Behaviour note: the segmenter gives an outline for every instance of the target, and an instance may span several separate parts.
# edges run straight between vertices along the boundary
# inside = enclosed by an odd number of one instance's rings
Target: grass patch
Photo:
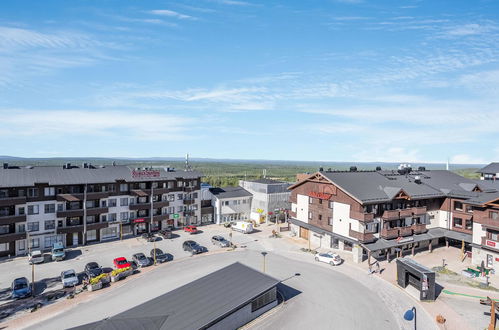
[[[439,274],[446,275],[457,275],[459,274],[447,268],[439,266],[440,267],[434,267],[431,269]]]

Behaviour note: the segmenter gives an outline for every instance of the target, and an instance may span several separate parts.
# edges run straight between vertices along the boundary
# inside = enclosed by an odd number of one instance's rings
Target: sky
[[[480,164],[499,160],[499,5],[498,1],[342,0],[195,0],[189,1],[89,0],[53,1],[2,0],[0,6],[0,155],[31,157],[180,157],[187,153],[194,157],[250,159],[333,161],[441,162]]]

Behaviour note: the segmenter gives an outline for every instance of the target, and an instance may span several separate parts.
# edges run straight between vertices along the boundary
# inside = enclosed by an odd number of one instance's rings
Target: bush
[[[131,270],[131,267],[124,267],[126,268],[116,269],[111,272],[111,276],[115,277],[116,276],[126,271]]]
[[[91,278],[89,283],[92,285],[94,285],[100,282],[103,278],[107,277],[107,274],[104,273],[95,277]]]

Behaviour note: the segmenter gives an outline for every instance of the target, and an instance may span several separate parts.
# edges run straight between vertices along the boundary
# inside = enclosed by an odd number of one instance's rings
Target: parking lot
[[[131,260],[133,254],[141,252],[149,257],[151,249],[155,246],[164,252],[172,255],[174,260],[191,257],[191,253],[183,251],[182,243],[187,240],[193,240],[206,248],[209,252],[223,249],[211,243],[211,237],[215,235],[221,235],[228,240],[237,245],[251,244],[255,240],[253,236],[239,233],[218,225],[198,226],[199,232],[195,234],[189,234],[180,229],[174,230],[172,239],[163,239],[158,236],[156,242],[149,242],[139,237],[132,237],[114,241],[99,243],[67,250],[65,260],[59,262],[51,261],[49,252],[45,256],[46,262],[35,265],[36,294],[61,288],[60,273],[65,270],[74,269],[77,273],[81,273],[88,262],[97,262],[107,272],[112,269],[113,259],[117,257],[124,257]],[[26,277],[31,281],[31,265],[29,265],[27,257],[20,257],[12,259],[7,259],[0,262],[0,305],[10,301],[10,285],[15,278]],[[229,233],[233,233],[230,240]]]

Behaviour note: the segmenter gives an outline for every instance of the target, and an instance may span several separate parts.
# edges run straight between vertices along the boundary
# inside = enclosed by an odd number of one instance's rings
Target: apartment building
[[[226,187],[224,188],[210,188],[209,190],[212,195],[212,205],[214,209],[214,222],[217,224],[222,224],[227,222],[245,220],[250,220],[250,214],[252,194],[243,188],[241,187]]]
[[[292,185],[289,183],[265,178],[261,179],[248,181],[244,180],[239,180],[239,185],[252,194],[251,213],[250,218],[260,223],[269,221],[270,220],[275,221],[279,214],[284,215],[278,211],[290,210],[291,206],[289,200],[291,192],[287,189]]]
[[[455,243],[470,250],[474,239],[474,214],[476,207],[465,202],[483,196],[484,190],[493,191],[493,189],[481,187],[476,181],[462,177],[452,172],[440,170],[428,171],[422,166],[414,172],[409,166],[403,166],[397,171],[383,171],[379,168],[375,171],[359,171],[353,166],[350,171],[321,171],[304,177],[291,187],[291,229],[302,238],[309,240],[316,246],[329,247],[352,251],[354,261],[361,262],[365,257],[390,258],[402,253],[413,253],[419,249],[431,249],[439,244]]]
[[[4,164],[0,171],[0,256],[26,254],[29,247],[45,250],[50,248],[54,242],[61,241],[68,247],[116,238],[123,234],[137,234],[159,230],[168,226],[180,227],[187,224],[199,224],[201,217],[200,196],[200,183],[202,174],[194,171],[179,171],[172,168],[135,168],[127,166],[94,166],[86,163],[80,167],[69,164],[61,166],[35,166],[21,167]]]
[[[483,180],[493,180],[495,181],[498,177],[499,179],[499,163],[495,162],[489,164],[483,168],[477,171],[477,173],[480,173],[480,179]]]

